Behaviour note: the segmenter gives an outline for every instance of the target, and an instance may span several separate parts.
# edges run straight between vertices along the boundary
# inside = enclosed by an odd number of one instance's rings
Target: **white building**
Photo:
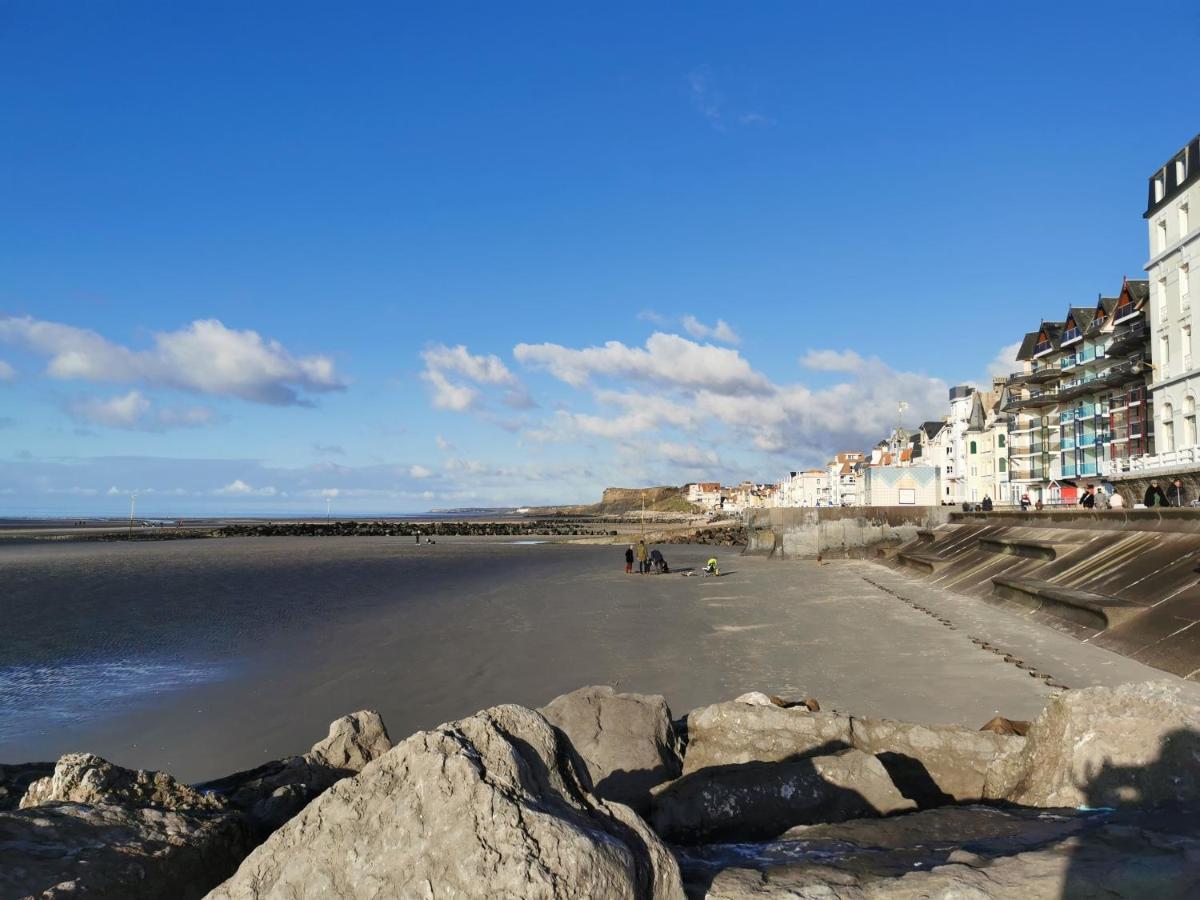
[[[964,501],[976,504],[989,497],[994,504],[1009,504],[1017,501],[1013,496],[1009,475],[1007,439],[1009,418],[998,409],[1004,381],[1000,380],[991,391],[983,392],[976,391],[972,396],[972,407],[964,435],[966,446],[965,492]]]
[[[1193,466],[1200,463],[1200,436],[1197,432],[1196,403],[1200,393],[1200,361],[1191,318],[1193,298],[1198,292],[1192,287],[1200,272],[1200,134],[1150,177],[1146,218],[1149,234],[1150,256],[1145,268],[1149,276],[1151,339],[1154,380],[1150,387],[1153,396],[1156,459],[1146,461],[1157,466]]]
[[[931,458],[926,461],[941,468],[940,500],[957,505],[969,498],[966,482],[968,471],[968,444],[966,433],[974,402],[975,387],[967,385],[952,386],[949,391],[950,413],[946,421],[946,433],[940,446],[949,450],[944,459]]]
[[[787,480],[781,484],[777,502],[779,506],[790,507],[823,507],[831,505],[830,483],[829,474],[826,470],[813,469],[800,472],[792,472]]]
[[[859,472],[865,460],[863,452],[850,451],[837,454],[827,465],[829,480],[829,491],[831,506],[849,506],[862,505],[858,490]]]
[[[690,502],[701,506],[710,511],[721,509],[722,505],[722,488],[719,482],[711,483],[692,483],[687,485],[686,499]]]

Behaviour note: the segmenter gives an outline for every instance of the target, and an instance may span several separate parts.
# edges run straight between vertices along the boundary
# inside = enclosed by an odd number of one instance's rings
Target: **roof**
[[[1082,331],[1088,327],[1092,322],[1095,316],[1095,307],[1070,307],[1068,311],[1067,318],[1073,320],[1076,327]]]
[[[1039,332],[1036,331],[1025,334],[1020,347],[1016,356],[1017,361],[1023,361],[1032,359]]]
[[[980,394],[976,393],[968,419],[967,424],[967,430],[972,431],[981,431],[985,428],[986,420],[982,399]]]
[[[1128,280],[1125,283],[1128,288],[1132,300],[1136,302],[1144,302],[1149,299],[1149,281],[1146,279]]]
[[[930,420],[921,424],[919,430],[925,434],[927,439],[931,439],[937,435],[946,425],[945,421]]]
[[[901,462],[907,461],[911,461],[912,457],[912,448],[901,449],[899,457]]]

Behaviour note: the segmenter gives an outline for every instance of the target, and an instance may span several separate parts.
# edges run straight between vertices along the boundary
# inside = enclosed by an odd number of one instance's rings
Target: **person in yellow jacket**
[[[648,558],[648,551],[644,540],[640,540],[637,545],[636,552],[639,568],[639,574],[644,574],[649,571]]]
[[[704,569],[704,575],[720,576],[717,558],[713,557],[708,560]]]

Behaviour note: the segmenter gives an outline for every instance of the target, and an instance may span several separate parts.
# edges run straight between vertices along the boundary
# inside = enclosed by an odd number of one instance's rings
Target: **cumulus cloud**
[[[435,437],[435,443],[438,449],[445,452],[452,451],[455,449],[455,445],[441,434],[437,434]]]
[[[514,348],[514,357],[524,365],[545,370],[560,380],[574,387],[583,387],[595,376],[631,380],[689,389],[707,389],[734,395],[766,389],[770,385],[736,350],[692,341],[678,335],[656,332],[647,340],[644,348],[628,346],[618,341],[610,341],[599,347],[572,349],[555,343],[519,344]]]
[[[425,479],[431,477],[434,473],[432,470],[422,465],[414,464],[410,466],[408,471],[410,476],[415,479]]]
[[[125,430],[162,431],[180,428],[202,427],[213,423],[217,418],[215,411],[207,407],[157,407],[139,391],[133,390],[125,394],[111,397],[83,397],[72,400],[66,406],[67,413],[78,422]]]
[[[673,442],[665,441],[659,443],[656,448],[657,454],[665,461],[675,466],[688,469],[707,469],[720,465],[720,457],[714,449],[700,447],[693,444],[684,444]]]
[[[241,479],[236,479],[230,483],[213,491],[213,493],[222,496],[241,496],[274,497],[278,492],[274,486],[255,488]]]
[[[266,340],[253,330],[232,330],[216,319],[198,320],[177,331],[155,333],[151,350],[135,350],[111,341],[93,331],[25,316],[0,318],[0,341],[18,345],[48,358],[47,373],[56,379],[119,383],[139,383],[275,405],[307,404],[305,395],[345,389],[346,384],[329,357],[321,355],[295,356],[275,340]]]
[[[863,368],[865,361],[859,354],[851,350],[838,351],[830,349],[817,350],[811,349],[800,359],[800,364],[806,368],[816,371],[841,372],[854,372]]]
[[[1020,369],[1020,364],[1015,358],[1021,347],[1021,340],[1002,347],[989,364],[987,373],[989,382],[991,377],[1006,376]],[[990,388],[990,383],[985,385]]]
[[[12,380],[16,378],[16,371],[7,361],[0,359],[0,382]]]
[[[426,367],[420,376],[431,387],[431,401],[435,408],[461,412],[479,408],[482,404],[483,393],[477,386],[501,388],[501,400],[508,406],[519,409],[531,408],[535,404],[513,372],[495,354],[473,355],[464,344],[451,347],[441,344],[428,346],[421,355]]]
[[[723,343],[736,345],[740,343],[740,338],[732,328],[722,319],[718,319],[715,325],[711,326],[706,325],[691,315],[686,315],[682,321],[683,329],[693,337],[699,339],[712,339]]]

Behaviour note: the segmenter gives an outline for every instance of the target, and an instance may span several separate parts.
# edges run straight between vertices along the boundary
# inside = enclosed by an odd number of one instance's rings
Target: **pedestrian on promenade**
[[[1078,501],[1079,506],[1089,509],[1095,508],[1096,502],[1096,496],[1094,492],[1094,486],[1088,483],[1085,488]]]
[[[1152,480],[1145,493],[1143,502],[1147,508],[1158,507],[1166,507],[1170,505],[1168,499],[1156,480]]]
[[[1109,494],[1102,485],[1097,488],[1095,495],[1095,508],[1098,510],[1106,510],[1110,508],[1110,501]]]
[[[633,569],[633,563],[635,558],[634,554],[633,545],[628,545],[624,555],[625,557],[625,570],[626,574],[631,574]]]
[[[1181,479],[1176,478],[1173,483],[1169,496],[1171,503],[1176,507],[1183,507],[1185,504],[1185,493],[1183,484]]]
[[[1124,500],[1122,495],[1114,489],[1114,490],[1109,501],[1110,508],[1116,510],[1123,509],[1124,505]]]
[[[421,533],[418,529],[415,533],[415,543],[419,545],[421,538]]]
[[[649,570],[648,559],[648,551],[644,540],[640,540],[637,545],[636,552],[636,557],[638,561],[638,568],[639,574],[644,574]]]
[[[1036,502],[1034,506],[1035,510],[1041,512],[1044,508],[1043,501],[1039,498]]]
[[[982,512],[989,512],[993,510],[993,502],[990,497],[990,495],[985,495],[982,502]]]
[[[1027,493],[1021,495],[1020,502],[1020,509],[1027,512],[1031,504],[1030,498]]]

